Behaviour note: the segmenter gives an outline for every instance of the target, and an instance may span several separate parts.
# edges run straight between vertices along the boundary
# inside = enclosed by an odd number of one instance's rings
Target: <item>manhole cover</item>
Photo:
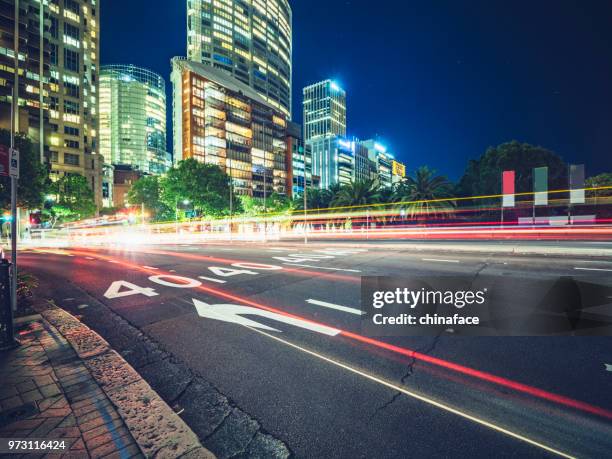
[[[7,410],[0,412],[0,428],[20,420],[26,419],[32,416],[40,413],[37,405],[34,401],[20,406]]]

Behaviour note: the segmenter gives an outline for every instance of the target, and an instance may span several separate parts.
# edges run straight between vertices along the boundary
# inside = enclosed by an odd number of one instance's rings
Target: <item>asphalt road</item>
[[[332,241],[305,246],[299,243],[176,245],[141,247],[46,249],[27,250],[20,253],[21,267],[37,275],[41,282],[40,291],[93,326],[104,321],[102,309],[91,307],[93,301],[99,302],[150,338],[174,360],[198,375],[261,426],[261,431],[280,441],[297,457],[536,457],[551,456],[606,457],[612,448],[612,337],[460,337],[448,332],[436,337],[389,337],[368,339],[360,333],[360,276],[464,275],[506,278],[520,299],[529,282],[565,276],[603,286],[612,286],[612,261],[599,258],[550,257],[503,254],[403,250],[378,244],[354,249]],[[185,387],[164,397],[188,410],[197,400],[180,396]],[[243,313],[234,324],[210,311],[222,304],[223,310]],[[204,438],[204,444],[223,457],[225,449]],[[113,333],[100,324],[99,333]],[[121,352],[127,356],[131,351],[127,345]]]

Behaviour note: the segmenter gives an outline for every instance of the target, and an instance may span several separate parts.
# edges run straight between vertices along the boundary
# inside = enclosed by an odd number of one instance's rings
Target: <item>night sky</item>
[[[587,176],[612,170],[612,1],[521,0],[451,1],[367,0],[293,0],[293,118],[301,123],[301,87],[325,78],[333,78],[347,91],[348,134],[363,139],[378,135],[410,170],[425,163],[454,179],[460,177],[468,159],[480,156],[490,146],[514,139],[550,148],[569,162],[586,163]],[[165,76],[170,107],[170,57],[186,54],[186,0],[104,0],[101,4],[101,64],[122,63],[146,67]],[[169,146],[171,150],[171,126],[168,122]]]

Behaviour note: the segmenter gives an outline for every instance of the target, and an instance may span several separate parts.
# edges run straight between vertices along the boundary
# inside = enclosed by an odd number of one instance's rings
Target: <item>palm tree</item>
[[[332,201],[332,206],[340,207],[343,206],[357,206],[369,204],[380,201],[380,188],[377,181],[369,179],[371,180],[352,182],[348,184],[341,186],[335,194]]]
[[[415,172],[414,176],[407,176],[405,181],[401,183],[396,187],[394,200],[397,202],[406,203],[405,207],[410,217],[442,214],[448,214],[455,207],[456,203],[450,199],[444,198],[452,198],[452,183],[444,176],[439,176],[435,175],[435,171],[426,166],[421,166]]]

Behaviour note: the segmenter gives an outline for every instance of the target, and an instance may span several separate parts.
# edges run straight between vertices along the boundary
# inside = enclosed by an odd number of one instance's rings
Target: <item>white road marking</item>
[[[202,276],[198,276],[198,278],[204,280],[217,283],[226,283],[227,281],[219,279]]]
[[[193,303],[199,316],[210,319],[242,325],[280,333],[281,331],[266,325],[259,323],[243,316],[247,315],[262,317],[330,336],[335,336],[339,334],[341,330],[306,320],[254,307],[244,306],[233,304],[215,304],[211,305],[194,298]]]
[[[115,260],[108,260],[109,264],[110,263],[118,264],[119,262]]]
[[[606,371],[611,372],[612,372],[612,364],[610,364],[604,363]]]
[[[149,266],[145,266],[147,265],[143,266],[142,267],[146,269],[158,270],[160,268]]]
[[[79,309],[84,309],[90,306],[87,304],[82,304],[76,307]]]
[[[365,313],[361,311],[361,310],[349,307],[312,299],[309,299],[305,302],[312,304],[328,308],[333,309],[357,315],[361,315]]]
[[[512,431],[486,420],[420,394],[409,390],[402,386],[397,385],[333,359],[308,349],[300,346],[261,330],[242,324],[246,327],[262,335],[293,348],[367,379],[413,398],[481,425],[552,453],[568,459],[575,459],[575,456],[553,448],[523,435]]]
[[[460,261],[458,260],[440,259],[422,258],[422,261],[438,262],[455,263],[460,263]]]
[[[573,268],[576,270],[595,271],[601,271],[612,272],[612,269],[596,268],[588,268],[577,267]]]
[[[284,265],[295,266],[311,268],[318,269],[329,270],[338,271],[353,272],[358,273],[362,272],[360,270],[348,269],[335,268],[327,267],[315,266],[302,264],[292,263],[283,263]]]

